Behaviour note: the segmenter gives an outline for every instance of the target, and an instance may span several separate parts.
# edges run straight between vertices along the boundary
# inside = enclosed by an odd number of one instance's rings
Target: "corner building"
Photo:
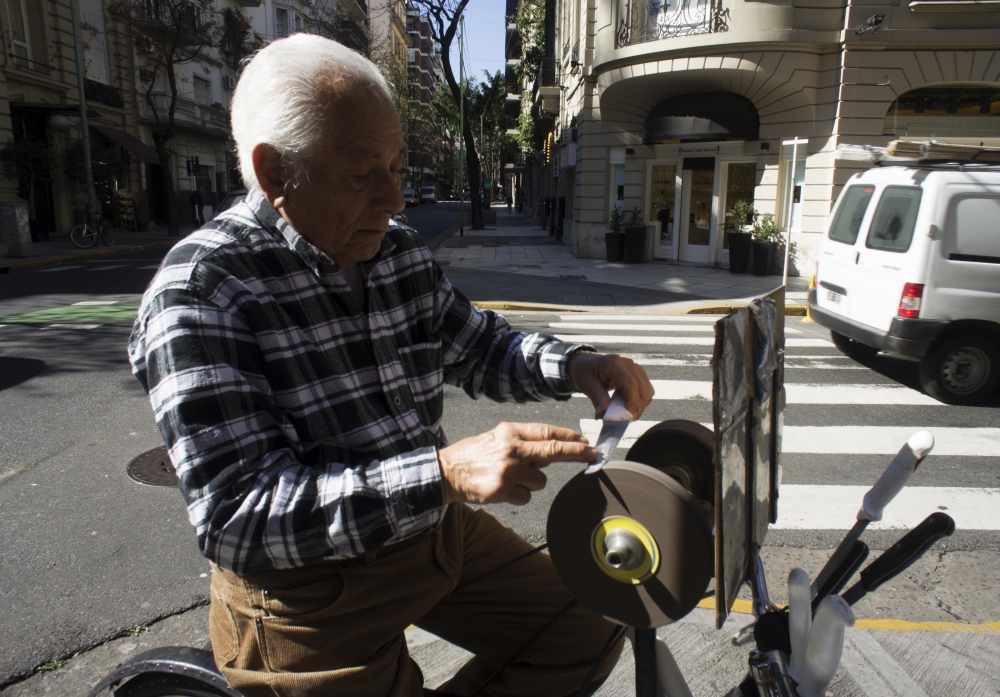
[[[567,200],[552,228],[564,230],[563,241],[580,257],[603,258],[611,207],[639,208],[649,229],[647,258],[728,267],[727,211],[736,200],[750,198],[759,213],[773,213],[783,236],[792,228],[793,275],[812,273],[820,237],[840,189],[861,164],[836,159],[838,144],[884,145],[896,138],[1000,145],[1000,2],[993,0],[889,0],[885,3],[835,0],[550,0],[555,21],[554,50],[561,104],[551,127],[552,163],[537,174],[550,178],[546,188]],[[805,140],[792,167],[792,148],[781,143],[796,137]],[[536,90],[535,100],[553,96]]]

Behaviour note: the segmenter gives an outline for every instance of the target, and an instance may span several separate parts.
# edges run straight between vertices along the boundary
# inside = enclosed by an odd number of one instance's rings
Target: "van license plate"
[[[831,302],[836,304],[840,304],[844,296],[840,294],[833,291],[828,290],[827,295],[827,299]]]

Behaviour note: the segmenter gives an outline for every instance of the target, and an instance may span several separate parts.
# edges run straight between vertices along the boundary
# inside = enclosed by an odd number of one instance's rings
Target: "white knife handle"
[[[626,409],[625,404],[624,396],[616,391],[612,398],[610,403],[606,410],[602,420],[605,421],[632,421],[632,414]]]
[[[802,679],[802,674],[812,621],[811,595],[810,580],[808,575],[802,568],[793,568],[790,573],[788,582],[789,588],[789,633],[791,652],[789,670],[791,677],[799,683]]]
[[[885,508],[905,486],[919,463],[933,449],[934,439],[929,431],[923,430],[913,434],[903,446],[872,488],[867,492],[857,517],[858,521],[880,521]]]
[[[803,697],[825,697],[827,687],[830,683],[841,660],[846,628],[854,625],[855,620],[852,610],[840,596],[828,596],[819,604],[812,626],[806,652],[802,678],[798,686],[798,692]]]

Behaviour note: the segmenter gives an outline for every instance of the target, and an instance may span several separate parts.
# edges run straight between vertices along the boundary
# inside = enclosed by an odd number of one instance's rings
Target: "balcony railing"
[[[226,111],[213,107],[198,104],[190,100],[178,98],[176,107],[175,118],[178,124],[199,126],[205,129],[227,134],[230,129],[229,119]],[[153,94],[153,99],[157,113],[161,121],[166,121],[170,98],[167,94]],[[144,116],[147,120],[154,120],[154,115],[148,103],[143,98],[141,102]]]
[[[536,85],[540,87],[554,86],[559,84],[558,79],[558,72],[555,58],[543,58],[539,68],[537,81]]]
[[[647,42],[696,35],[729,31],[729,10],[723,8],[721,0],[638,0],[620,0],[619,17],[615,39],[617,48]]]

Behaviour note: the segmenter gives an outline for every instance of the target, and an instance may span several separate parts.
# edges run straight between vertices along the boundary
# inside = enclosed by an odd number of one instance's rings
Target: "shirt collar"
[[[266,199],[261,191],[256,189],[249,192],[245,200],[263,227],[281,236],[292,250],[296,254],[303,260],[312,271],[318,275],[338,270],[335,262],[324,252],[296,231]],[[374,257],[366,263],[377,264],[383,256],[394,249],[395,244],[387,234],[382,240],[378,251]]]

